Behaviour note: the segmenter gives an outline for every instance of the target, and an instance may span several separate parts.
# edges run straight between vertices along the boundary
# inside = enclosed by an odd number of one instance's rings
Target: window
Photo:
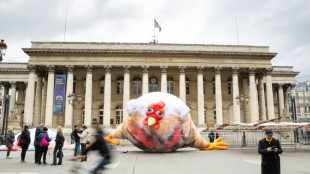
[[[86,78],[84,78],[84,95],[86,92]]]
[[[307,113],[307,107],[304,107],[304,113]]]
[[[215,78],[213,78],[213,94],[215,94]]]
[[[158,81],[156,77],[151,77],[149,81],[149,92],[154,92],[158,91]]]
[[[76,91],[76,79],[74,77],[73,84],[73,92],[75,95]]]
[[[297,113],[300,113],[300,107],[297,107]]]
[[[207,124],[207,111],[205,106],[204,109],[204,123]]]
[[[205,82],[206,84],[204,77],[203,79],[203,92],[205,95],[206,89],[205,90],[206,87]]]
[[[141,94],[142,92],[141,93],[142,86],[142,82],[140,77],[135,77],[133,80],[133,94]]]
[[[82,116],[82,124],[84,124],[85,120],[85,107],[83,107]]]
[[[121,124],[123,121],[123,107],[120,105],[119,104],[116,108],[116,124]]]
[[[167,77],[167,91],[168,93],[173,94],[174,90],[174,81],[172,77]]]
[[[216,124],[216,109],[214,109],[214,124]]]
[[[103,124],[104,108],[104,107],[102,104],[99,108],[99,123],[102,124]]]
[[[118,77],[117,80],[117,94],[123,94],[124,79],[122,76],[120,77]]]
[[[228,84],[227,82],[228,86],[228,94],[232,94],[232,80],[230,77],[228,80]]]
[[[190,92],[190,82],[188,77],[185,78],[186,82],[186,94],[189,94]]]
[[[104,85],[105,81],[103,80],[105,80],[103,76],[100,80],[100,94],[104,94]]]

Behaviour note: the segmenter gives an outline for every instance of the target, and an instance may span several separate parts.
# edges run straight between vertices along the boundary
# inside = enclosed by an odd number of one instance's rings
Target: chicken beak
[[[156,119],[153,117],[149,117],[148,120],[148,126],[152,126],[156,124]]]

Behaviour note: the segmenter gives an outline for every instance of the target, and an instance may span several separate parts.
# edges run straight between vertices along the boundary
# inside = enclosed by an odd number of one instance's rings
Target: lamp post
[[[68,98],[68,103],[72,105],[72,124],[71,122],[72,126],[72,132],[74,129],[74,108],[75,104],[74,102],[76,98],[75,99],[75,95],[76,94],[72,93],[67,96]],[[78,95],[77,97],[78,103],[80,103],[82,99],[81,95]],[[72,145],[73,141],[71,138],[71,143]]]
[[[1,39],[0,46],[0,63],[3,59],[4,54],[5,55],[7,47],[6,42],[5,44],[3,39]]]
[[[248,96],[241,95],[240,97],[238,96],[237,95],[236,99],[238,106],[241,101],[241,107],[244,108],[244,102],[245,100],[246,104],[248,104],[249,98]],[[245,131],[243,131],[242,140],[242,147],[246,147],[247,146],[246,141]]]

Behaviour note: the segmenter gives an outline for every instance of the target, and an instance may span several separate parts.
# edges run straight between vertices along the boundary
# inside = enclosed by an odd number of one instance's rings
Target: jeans
[[[103,170],[104,166],[105,165],[110,163],[110,158],[104,158],[106,157],[102,158],[102,159],[92,172],[93,174],[97,174],[100,170]]]
[[[75,143],[74,156],[76,156],[80,151],[80,141],[76,142]]]
[[[82,143],[81,146],[82,155],[87,155],[87,153],[86,144],[84,143]]]
[[[25,159],[26,152],[28,148],[28,145],[23,145],[21,146],[22,148],[21,157],[21,161],[24,161]]]
[[[49,147],[41,147],[40,152],[40,154],[39,163],[41,163],[42,154],[43,156],[43,163],[46,163],[46,156],[48,148]]]
[[[40,145],[36,145],[35,148],[35,163],[39,163],[40,159]]]
[[[10,156],[10,152],[12,147],[8,147],[7,156]]]
[[[62,153],[62,149],[63,145],[61,144],[57,144],[54,149],[53,154],[53,164],[57,164],[57,150],[60,155],[59,158],[59,160],[58,164],[62,164],[62,157],[63,159]]]

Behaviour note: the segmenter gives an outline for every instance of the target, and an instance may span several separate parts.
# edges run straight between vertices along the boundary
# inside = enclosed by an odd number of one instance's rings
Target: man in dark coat
[[[39,136],[42,131],[44,127],[44,124],[41,124],[39,128],[38,126],[36,129],[34,140],[35,152],[35,164],[38,164],[39,163],[40,153],[40,141]]]
[[[72,133],[74,137],[75,143],[74,156],[78,155],[80,151],[80,144],[81,146],[80,141],[80,136],[79,138],[78,133],[81,133],[79,127],[80,126],[75,125],[74,129]]]
[[[21,140],[21,142],[20,142],[22,150],[21,155],[21,163],[25,163],[25,158],[26,152],[28,149],[30,142],[31,142],[30,133],[28,129],[29,129],[29,126],[27,125],[24,126],[24,131],[22,132],[20,136]]]
[[[265,138],[260,140],[259,142],[258,153],[262,155],[261,172],[263,174],[280,174],[280,158],[279,154],[283,153],[282,152],[282,149],[279,140],[276,139],[272,137],[273,133],[272,130],[268,129],[265,132]]]

